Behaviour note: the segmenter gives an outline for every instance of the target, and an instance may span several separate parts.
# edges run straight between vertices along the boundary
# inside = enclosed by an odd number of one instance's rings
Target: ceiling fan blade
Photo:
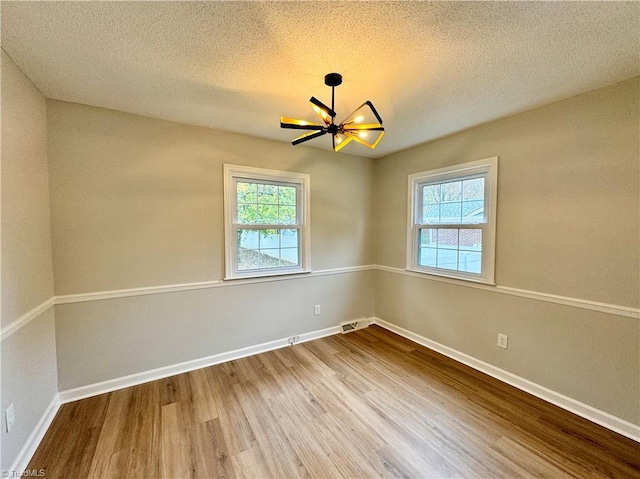
[[[364,105],[368,105],[372,111],[378,121],[379,124],[382,124],[383,122],[381,118],[371,101],[367,100]]]
[[[327,106],[315,97],[311,97],[309,101],[313,104],[313,107],[316,112],[323,120],[327,124],[332,124],[332,119],[336,116],[336,112]]]
[[[324,121],[325,125],[329,126],[332,122],[332,118],[327,112],[315,105],[312,106],[314,110],[318,115]]]
[[[340,123],[341,127],[355,127],[358,125],[366,125],[370,130],[372,126],[377,127],[382,127],[382,119],[373,105],[370,101],[366,101],[350,114],[345,120]]]
[[[384,128],[378,127],[379,128],[361,129],[345,129],[344,134],[348,136],[353,140],[371,149],[375,149],[378,144],[382,138],[384,134]]]
[[[345,119],[339,126],[339,130],[351,140],[353,140],[369,148],[374,149],[378,144],[384,134],[384,128],[382,125],[382,119],[373,105],[370,101],[366,101]]]
[[[384,127],[378,124],[360,124],[353,123],[349,124],[342,124],[338,126],[344,130],[356,132],[362,130],[369,130],[374,131],[372,130],[384,131]]]
[[[342,133],[338,132],[334,137],[334,152],[338,152],[353,140],[353,135],[347,132]]]
[[[285,117],[281,117],[280,123],[281,128],[293,129],[314,130],[319,130],[324,128],[326,126],[302,120]]]
[[[297,138],[292,141],[292,145],[296,145],[301,143],[318,137],[323,135],[327,133],[326,129],[319,131],[305,134]]]

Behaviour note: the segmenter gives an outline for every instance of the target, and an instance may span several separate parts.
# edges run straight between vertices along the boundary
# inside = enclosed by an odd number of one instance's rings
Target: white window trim
[[[224,190],[224,203],[225,269],[224,280],[228,280],[287,275],[311,272],[310,259],[310,174],[251,167],[237,165],[223,164]],[[253,270],[245,272],[237,271],[237,249],[234,245],[238,242],[235,236],[236,228],[234,224],[237,200],[233,183],[237,179],[243,179],[273,182],[295,183],[301,186],[297,199],[298,205],[300,240],[300,266],[293,268],[270,270]]]
[[[495,250],[497,199],[498,157],[489,158],[412,174],[408,178],[408,214],[406,270],[421,273],[458,279],[486,284],[495,285]],[[483,226],[482,273],[477,274],[418,266],[418,214],[417,201],[419,184],[430,181],[436,182],[485,172],[485,210],[487,217],[487,224]]]

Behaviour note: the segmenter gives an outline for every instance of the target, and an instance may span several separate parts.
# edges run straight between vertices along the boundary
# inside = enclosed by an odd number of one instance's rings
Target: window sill
[[[308,274],[312,273],[312,270],[297,270],[293,271],[286,271],[268,272],[270,273],[262,272],[253,272],[245,274],[232,276],[226,276],[222,279],[225,281],[232,281],[250,279],[265,279],[273,277],[289,276],[303,274]]]
[[[447,280],[453,282],[470,282],[479,284],[483,284],[489,286],[494,286],[498,285],[493,281],[490,281],[486,279],[482,278],[467,277],[463,276],[451,275],[431,271],[427,271],[415,268],[406,268],[405,271],[422,275],[431,276],[437,277],[433,279]]]

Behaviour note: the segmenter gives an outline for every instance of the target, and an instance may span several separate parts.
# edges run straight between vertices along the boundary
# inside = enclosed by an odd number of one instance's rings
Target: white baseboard
[[[629,422],[559,393],[487,363],[436,342],[379,318],[374,318],[373,323],[406,338],[477,370],[575,414],[640,443],[640,426]]]
[[[163,367],[80,387],[59,392],[59,397],[62,404],[133,386],[214,365],[289,346],[289,338],[284,338],[218,354]],[[340,333],[340,326],[335,326],[324,329],[298,335],[300,343]]]
[[[22,473],[27,467],[36,450],[54,419],[60,407],[61,403],[58,394],[56,394],[31,433],[11,467],[9,471],[4,471],[10,474],[2,477],[22,477]]]

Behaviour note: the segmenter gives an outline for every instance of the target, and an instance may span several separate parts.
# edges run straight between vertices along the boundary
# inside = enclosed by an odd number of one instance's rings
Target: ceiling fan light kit
[[[322,136],[328,133],[332,135],[332,145],[335,152],[339,151],[353,140],[372,149],[376,147],[384,134],[381,118],[371,101],[366,101],[339,124],[335,124],[335,88],[342,83],[342,75],[338,73],[328,73],[325,77],[325,85],[332,88],[331,109],[315,97],[311,97],[310,101],[314,110],[322,120],[322,124],[285,117],[281,117],[280,123],[282,128],[291,129],[310,130],[310,132],[302,135],[292,141],[294,145]]]

